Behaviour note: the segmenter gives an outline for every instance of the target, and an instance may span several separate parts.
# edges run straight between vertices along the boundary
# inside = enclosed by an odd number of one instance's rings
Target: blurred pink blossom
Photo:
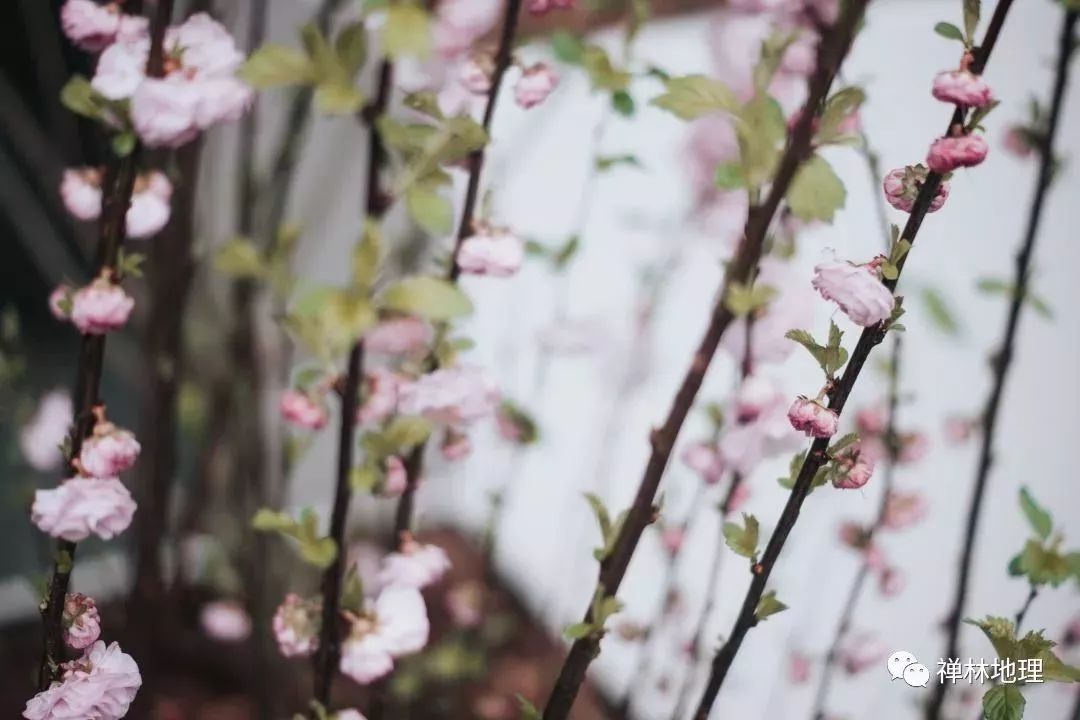
[[[61,680],[53,682],[48,689],[37,694],[27,704],[22,716],[30,720],[73,720],[77,719],[116,720],[125,717],[142,683],[142,679],[137,665],[130,656],[122,652],[116,642],[107,646],[101,641],[97,641],[78,659],[62,665],[63,673]]]
[[[487,374],[479,368],[462,366],[437,370],[421,376],[414,381],[404,382],[399,391],[399,411],[406,415],[421,415],[434,422],[450,425],[457,425],[470,423],[493,414],[499,397],[497,389]]]
[[[93,645],[98,639],[101,633],[100,616],[92,598],[80,593],[69,593],[66,597],[62,617],[62,623],[64,630],[64,641],[71,648],[81,650]]]
[[[244,640],[250,636],[252,628],[251,618],[243,607],[237,601],[219,600],[206,603],[200,610],[199,618],[201,627],[208,637],[217,640],[227,642],[238,642]]]
[[[70,428],[73,417],[73,407],[70,397],[65,390],[53,390],[43,396],[39,402],[34,414],[20,432],[19,441],[21,451],[26,462],[34,469],[42,472],[54,469],[59,466],[63,458],[60,448]]]
[[[395,586],[404,586],[416,588],[423,588],[438,582],[443,578],[452,565],[443,548],[430,544],[422,544],[410,538],[403,542],[399,551],[388,554],[384,559],[379,575],[379,584],[384,587]]]
[[[127,488],[116,478],[91,478],[75,477],[65,481],[54,489],[37,489],[32,507],[32,520],[39,529],[48,534],[72,542],[80,542],[92,534],[104,540],[108,540],[123,532],[130,525],[136,506]]]
[[[383,590],[363,617],[354,620],[349,634],[341,648],[340,671],[360,684],[367,684],[391,672],[394,658],[418,652],[427,644],[430,627],[424,600],[419,591],[413,587],[393,586]]]
[[[313,654],[318,645],[318,635],[321,624],[321,603],[320,599],[308,600],[294,593],[288,593],[278,607],[272,621],[272,629],[280,651],[284,657],[301,657]]]

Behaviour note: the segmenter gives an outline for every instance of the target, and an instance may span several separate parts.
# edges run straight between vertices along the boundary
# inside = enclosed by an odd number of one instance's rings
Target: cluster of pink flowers
[[[102,335],[121,328],[125,325],[134,307],[134,299],[119,285],[112,280],[113,274],[107,267],[98,277],[85,286],[76,290],[66,285],[59,286],[51,294],[49,300],[50,310],[57,319],[70,322],[84,335]]]
[[[883,461],[891,455],[895,461],[904,464],[918,462],[926,453],[928,442],[925,434],[918,432],[899,432],[894,430],[890,437],[884,409],[880,406],[869,406],[860,410],[856,415],[856,424],[859,434],[863,453],[875,461]]]
[[[857,489],[865,486],[871,477],[875,468],[875,461],[861,450],[861,443],[855,443],[839,452],[834,460],[830,475],[830,479],[834,487],[841,489]]]
[[[487,275],[495,277],[508,277],[514,275],[520,268],[525,256],[524,241],[506,228],[483,223],[477,225],[473,234],[463,240],[457,256],[457,263],[464,273],[476,275]]]
[[[944,174],[961,167],[972,167],[982,163],[988,152],[988,145],[984,138],[966,131],[958,125],[953,127],[949,135],[933,141],[927,157],[927,166],[935,173]],[[993,100],[991,90],[982,78],[968,69],[972,61],[971,53],[965,53],[959,70],[942,72],[934,80],[932,92],[936,99],[965,108],[986,108]]]
[[[88,52],[100,52],[116,41],[129,41],[145,36],[148,31],[148,22],[145,18],[127,15],[121,12],[119,3],[100,4],[92,0],[67,0],[61,9],[61,25],[66,36],[78,47]]]
[[[812,285],[825,299],[836,303],[849,319],[861,326],[868,327],[890,318],[895,305],[895,300],[891,292],[881,282],[881,265],[885,258],[879,257],[868,263],[856,264],[844,261],[833,261],[815,265]]]
[[[921,164],[892,170],[887,174],[883,182],[883,189],[887,200],[891,206],[899,210],[910,213],[916,199],[928,173],[927,168]],[[943,206],[949,195],[949,183],[943,180],[939,185],[934,197],[929,205],[928,212],[935,212]]]
[[[748,475],[760,462],[770,457],[799,447],[801,443],[799,435],[788,420],[788,396],[764,376],[755,374],[745,378],[734,402],[734,421],[727,424],[721,433],[718,445],[719,457],[725,465],[744,476]]]
[[[399,393],[399,410],[402,414],[422,416],[433,422],[453,426],[468,424],[493,415],[499,400],[498,390],[488,375],[478,368],[466,366],[455,366],[434,371],[402,384]]]
[[[99,407],[96,411],[98,419],[91,436],[85,439],[79,457],[71,462],[81,474],[64,481],[56,489],[37,489],[31,511],[32,520],[38,528],[50,535],[72,542],[79,542],[92,534],[104,539],[110,539],[123,532],[129,526],[136,508],[130,493],[116,476],[132,466],[140,450],[139,444],[130,432],[117,428],[104,418],[104,409]]]
[[[318,647],[318,640],[321,624],[321,601],[317,599],[305,599],[294,593],[289,593],[276,611],[272,621],[272,628],[281,654],[285,657],[302,657],[312,655]]]
[[[135,661],[121,650],[115,642],[107,646],[101,641],[94,641],[80,658],[61,665],[61,678],[27,702],[22,716],[30,720],[64,720],[78,718],[93,718],[97,720],[118,720],[126,715],[142,683],[142,679]]]
[[[328,409],[322,399],[313,397],[307,393],[294,389],[290,389],[284,392],[279,403],[279,407],[282,417],[287,421],[300,428],[311,430],[318,430],[325,426],[329,419]]]
[[[832,437],[836,432],[839,422],[839,418],[836,412],[822,405],[820,401],[810,399],[800,394],[789,408],[787,416],[792,428],[804,433],[807,437],[822,438]]]
[[[80,593],[69,593],[66,597],[62,617],[62,622],[65,643],[70,647],[78,650],[82,650],[94,644],[100,636],[101,632],[99,612],[92,598]]]
[[[168,222],[171,210],[170,203],[173,190],[172,184],[163,172],[152,171],[138,176],[134,185],[130,206],[126,215],[126,234],[128,238],[137,239],[149,238],[158,233]],[[72,168],[64,171],[60,187],[61,197],[68,212],[79,220],[87,221],[98,220],[102,205],[101,171],[95,168]]]

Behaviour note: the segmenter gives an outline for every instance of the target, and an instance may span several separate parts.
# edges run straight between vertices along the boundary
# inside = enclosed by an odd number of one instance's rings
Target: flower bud
[[[102,276],[75,292],[72,297],[71,322],[85,335],[101,335],[120,328],[126,324],[134,305],[134,300],[119,286]]]
[[[325,426],[328,421],[328,412],[326,408],[321,402],[317,403],[306,394],[296,390],[290,389],[283,394],[280,403],[280,412],[285,420],[300,428],[311,430],[318,430]]]
[[[884,321],[890,317],[894,308],[895,300],[891,292],[882,284],[876,263],[857,265],[848,262],[834,261],[816,265],[812,285],[826,300],[835,302],[852,321],[861,326],[868,327]]]
[[[886,198],[890,205],[899,210],[910,213],[927,175],[927,168],[921,164],[892,170],[883,180],[883,190]],[[943,206],[949,195],[949,183],[943,180],[939,184],[936,192],[928,208],[928,212],[935,212]]]
[[[64,632],[64,641],[69,647],[80,650],[90,647],[98,640],[101,631],[99,614],[93,599],[81,593],[68,593],[65,600],[62,618],[62,624]]]
[[[988,152],[988,146],[985,140],[979,135],[963,135],[954,137],[943,137],[934,141],[929,151],[926,162],[931,171],[943,174],[954,170],[960,167],[971,167],[976,166],[983,162]]]
[[[942,101],[968,107],[976,107],[981,108],[987,106],[992,100],[991,90],[982,77],[967,70],[955,70],[938,73],[933,82],[932,93],[935,98]]]
[[[839,418],[836,412],[823,406],[815,400],[811,400],[804,396],[798,396],[789,408],[788,419],[794,429],[804,432],[808,437],[827,438],[835,434],[839,422]]]
[[[555,72],[545,63],[537,63],[524,69],[514,88],[515,99],[518,105],[525,109],[529,109],[541,103],[548,97],[558,84],[559,79]]]
[[[100,421],[95,425],[92,436],[84,440],[79,457],[80,468],[85,475],[100,478],[116,477],[134,464],[142,448],[132,432],[121,429],[108,422]]]

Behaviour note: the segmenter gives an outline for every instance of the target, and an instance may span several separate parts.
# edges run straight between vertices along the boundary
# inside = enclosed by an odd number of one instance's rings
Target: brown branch
[[[110,154],[102,184],[103,200],[96,257],[97,274],[106,269],[116,270],[120,249],[126,234],[126,215],[130,204],[141,147],[137,147],[123,159]],[[64,657],[62,614],[76,552],[76,543],[59,539],[46,601],[41,610],[44,631],[43,654],[38,676],[38,688],[44,691],[57,676],[58,665]],[[74,424],[71,430],[68,463],[77,458],[84,440],[91,435],[95,424],[93,409],[100,404],[100,390],[106,335],[82,335],[76,383]],[[146,73],[152,77],[161,77],[164,32],[172,13],[173,0],[160,0],[151,28],[151,48]],[[134,3],[130,10],[137,11],[140,4]]]
[[[635,498],[613,549],[601,564],[598,583],[606,595],[613,596],[620,586],[644,528],[652,522],[654,498],[679,432],[691,408],[722,335],[734,317],[725,304],[727,289],[735,282],[746,283],[750,281],[760,259],[766,233],[782,199],[800,166],[812,154],[812,124],[827,96],[840,64],[850,48],[856,27],[868,0],[855,0],[819,45],[816,69],[809,82],[807,109],[793,128],[764,203],[750,209],[743,239],[725,274],[724,284],[716,300],[709,324],[675,397],[663,426],[653,431],[651,438],[652,451]],[[566,720],[589,665],[599,652],[600,636],[595,634],[574,641],[549,697],[543,714],[544,720]],[[584,616],[584,622],[592,623],[591,607]]]
[[[982,438],[975,482],[967,515],[956,589],[946,621],[948,631],[945,658],[959,657],[960,622],[967,598],[979,520],[993,459],[993,445],[1000,406],[1009,369],[1013,360],[1021,310],[1028,291],[1032,257],[1046,196],[1052,182],[1055,162],[1053,144],[1059,123],[1069,72],[1069,63],[1074,45],[1074,35],[1078,14],[1073,10],[1064,13],[1059,43],[1050,113],[1045,131],[1039,139],[1039,173],[1023,243],[1016,257],[1013,291],[1000,349],[993,361],[993,377],[991,389],[982,417]],[[930,720],[938,720],[949,686],[941,683],[936,685],[926,716]]]
[[[705,691],[694,716],[695,720],[706,720],[725,678],[746,635],[757,622],[755,612],[780,553],[798,518],[802,505],[810,491],[815,474],[827,460],[828,438],[821,438],[814,441],[806,454],[800,471],[784,509],[759,563],[753,566],[753,578],[736,621],[726,641],[714,659]],[[829,407],[840,416],[855,383],[873,348],[884,340],[885,328],[881,324],[864,329],[841,378],[829,391]],[[901,237],[913,243],[942,179],[938,173],[930,173],[921,188]],[[1013,0],[999,0],[982,45],[975,50],[971,72],[981,73],[996,41]],[[966,112],[958,106],[947,128],[963,122]],[[891,291],[895,291],[897,279],[882,282]],[[897,264],[900,272],[910,252]]]

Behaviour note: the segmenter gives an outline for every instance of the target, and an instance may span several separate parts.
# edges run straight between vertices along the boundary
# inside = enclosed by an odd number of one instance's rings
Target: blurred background
[[[535,26],[519,54],[559,68],[560,86],[544,105],[528,112],[507,101],[497,108],[485,176],[496,218],[539,245],[555,247],[577,234],[581,248],[564,269],[536,256],[513,279],[464,278],[477,310],[464,329],[477,343],[467,360],[491,371],[502,393],[534,417],[540,438],[530,445],[508,443],[493,423],[473,431],[471,456],[449,463],[434,451],[419,496],[419,528],[448,548],[456,567],[437,594],[443,604],[489,581],[496,595],[482,650],[455,643],[453,613],[433,610],[439,653],[396,677],[402,718],[516,717],[515,692],[542,702],[562,656],[561,628],[578,620],[593,590],[599,533],[582,492],[596,492],[613,510],[629,506],[648,455],[648,429],[661,421],[697,341],[739,228],[738,213],[702,211],[694,173],[709,145],[701,130],[647,104],[661,89],[653,78],[634,80],[632,117],[616,113],[580,72],[553,58],[547,26]],[[127,484],[170,488],[139,511],[159,513],[117,542],[81,549],[73,587],[98,599],[107,629],[152,653],[157,673],[131,717],[197,718],[286,717],[305,703],[307,663],[284,664],[267,651],[266,609],[253,599],[255,587],[280,595],[313,571],[297,566],[283,545],[252,540],[247,520],[266,497],[329,515],[337,433],[323,430],[301,449],[277,417],[277,403],[296,353],[274,323],[275,300],[214,269],[214,250],[238,234],[257,235],[283,219],[301,229],[293,267],[304,283],[341,281],[361,224],[367,146],[364,128],[352,118],[296,117],[292,92],[261,92],[255,123],[221,129],[165,159],[176,186],[171,224],[156,238],[135,242],[148,257],[145,280],[128,283],[138,302],[135,321],[109,341],[103,391],[113,421],[139,431],[145,454]],[[979,279],[1009,277],[1034,192],[1036,161],[1004,151],[1007,129],[1028,119],[1028,102],[1048,95],[1061,6],[1049,0],[1018,0],[985,76],[1002,104],[985,122],[991,153],[982,167],[955,175],[946,208],[927,219],[901,285],[906,304],[899,425],[926,438],[925,455],[897,468],[897,488],[922,493],[929,510],[915,529],[879,540],[905,586],[891,597],[870,589],[852,622],[882,650],[909,650],[933,671],[945,645],[941,627],[950,597],[978,444],[946,437],[949,419],[976,417],[988,391],[990,357],[1002,332],[1006,299],[977,289]],[[67,215],[57,190],[64,168],[101,163],[103,152],[93,129],[59,105],[58,92],[72,72],[90,73],[91,59],[69,45],[58,28],[59,2],[13,0],[0,30],[0,306],[4,313],[0,530],[0,618],[3,715],[13,717],[27,699],[38,648],[36,602],[51,550],[27,517],[32,491],[56,483],[56,471],[33,469],[19,438],[45,394],[72,388],[78,337],[50,315],[45,298],[57,283],[89,281],[95,228]],[[1015,614],[1028,588],[1004,570],[1029,533],[1015,498],[1025,484],[1075,543],[1080,512],[1072,439],[1080,429],[1080,329],[1072,312],[1077,300],[1080,94],[1069,87],[1056,150],[1064,158],[1038,236],[1033,286],[1050,313],[1025,312],[998,433],[993,474],[980,531],[968,615]],[[674,570],[656,527],[646,532],[619,595],[624,601],[574,717],[667,718],[686,677],[703,682],[684,651],[709,588],[722,486],[704,488],[694,471],[674,460],[663,482],[665,524],[690,523]],[[811,496],[771,582],[790,609],[754,629],[733,669],[713,717],[809,718],[818,673],[860,559],[838,539],[843,521],[872,519],[881,489],[874,479],[862,490]],[[955,66],[957,47],[931,32],[938,20],[957,22],[959,3],[940,0],[876,0],[843,73],[868,91],[861,125],[884,170],[920,161],[948,113],[928,92],[934,73]],[[716,47],[756,30],[719,31],[732,11],[702,3],[663,7],[627,49],[616,8],[566,20],[615,54],[677,74],[718,72]],[[847,187],[847,202],[832,224],[802,229],[784,274],[807,291],[814,264],[832,256],[867,260],[881,250],[880,184],[857,149],[825,151]],[[890,682],[883,659],[865,672],[838,675],[828,706],[835,718],[915,718],[923,690]],[[676,452],[711,433],[705,402],[728,403],[738,377],[738,357],[719,353]],[[750,576],[735,561],[722,567],[704,637],[706,656],[735,618]],[[755,468],[745,506],[770,533],[787,494],[775,479],[787,474],[788,452]],[[360,497],[352,504],[357,558],[375,555],[390,529],[393,501]],[[1078,588],[1073,582],[1039,596],[1027,617],[1059,641],[1080,611]],[[417,267],[446,238],[427,238],[394,207],[386,230],[398,268]],[[295,28],[326,8],[311,0],[266,2],[266,39],[296,44]],[[817,392],[818,368],[802,350],[761,369],[791,396]],[[1066,720],[1076,702],[1076,687],[1048,684],[1028,692],[1028,718]],[[224,599],[243,603],[256,622],[250,634],[208,631],[205,604]],[[211,9],[243,42],[250,37],[251,2],[218,0]],[[863,374],[852,401],[856,409],[883,402],[887,375],[877,367]],[[801,325],[817,333],[844,317],[808,291]],[[991,659],[994,651],[975,628],[962,634],[963,657]],[[639,161],[596,173],[594,158],[630,153]],[[134,546],[157,532],[166,552],[148,560]],[[493,580],[485,580],[482,539],[494,534]],[[282,147],[296,150],[290,185],[282,189]],[[325,16],[336,25],[356,16],[356,7],[344,2]],[[793,657],[811,661],[809,682],[790,675]],[[135,588],[139,563],[162,587]],[[250,156],[258,183],[254,198],[243,188]],[[649,643],[633,637],[635,624],[655,630]],[[956,707],[953,717],[974,718],[976,707]],[[654,657],[644,671],[638,665],[647,646]],[[404,67],[399,83],[425,72]],[[619,706],[632,688],[630,716]]]

